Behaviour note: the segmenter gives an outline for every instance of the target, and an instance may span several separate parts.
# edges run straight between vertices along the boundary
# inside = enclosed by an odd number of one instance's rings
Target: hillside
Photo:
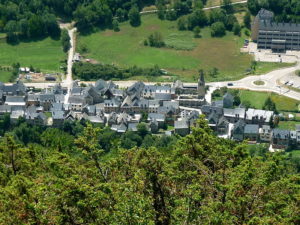
[[[119,146],[116,135],[112,131],[95,128],[88,125],[84,128],[79,124],[71,124],[63,131],[53,128],[45,130],[20,123],[14,131],[16,136],[8,135],[1,139],[0,148],[0,223],[9,225],[16,224],[177,224],[236,224],[299,224],[299,175],[295,175],[295,169],[288,156],[281,154],[271,154],[260,148],[249,151],[245,145],[223,140],[212,135],[210,130],[203,120],[200,120],[198,126],[191,135],[173,142],[165,137],[155,137],[142,132],[135,134],[129,133],[123,137],[141,139],[143,146],[125,150]],[[71,132],[77,130],[76,135]]]

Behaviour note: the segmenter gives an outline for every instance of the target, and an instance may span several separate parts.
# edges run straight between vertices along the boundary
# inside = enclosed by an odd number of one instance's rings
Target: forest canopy
[[[270,153],[264,150],[249,151],[246,145],[215,137],[202,117],[191,134],[183,138],[175,137],[155,136],[146,133],[140,128],[135,132],[124,134],[120,139],[115,132],[105,128],[94,127],[90,124],[80,122],[64,124],[61,129],[53,128],[32,127],[20,120],[18,126],[14,128],[7,122],[0,128],[6,130],[4,137],[0,139],[0,223],[9,225],[14,224],[299,224],[300,207],[299,202],[299,172],[289,157],[282,153]]]

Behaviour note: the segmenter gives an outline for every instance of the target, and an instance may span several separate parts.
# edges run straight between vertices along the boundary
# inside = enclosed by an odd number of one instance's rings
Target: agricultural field
[[[0,38],[0,66],[10,66],[14,63],[19,62],[21,66],[25,67],[29,67],[31,65],[35,68],[39,68],[43,72],[59,72],[60,70],[59,68],[61,64],[60,60],[61,61],[66,59],[66,56],[62,49],[60,40],[54,40],[50,38],[43,39],[43,40],[27,42],[21,42],[17,45],[13,45],[7,44],[4,38]],[[7,72],[0,71],[0,81],[7,81]]]
[[[261,110],[264,104],[269,95],[271,98],[276,105],[278,111],[290,111],[294,112],[298,110],[298,106],[299,102],[296,100],[287,97],[272,93],[264,92],[260,92],[244,90],[240,90],[239,93],[239,97],[240,95],[241,102],[248,101],[250,102],[251,106]]]
[[[210,28],[203,28],[201,31],[201,38],[194,38],[192,31],[177,31],[177,21],[162,21],[158,19],[156,15],[144,15],[142,18],[142,26],[135,28],[131,27],[128,22],[120,24],[121,32],[115,32],[111,30],[100,31],[86,36],[79,35],[77,39],[77,50],[87,58],[92,59],[99,63],[112,64],[122,67],[127,67],[135,65],[141,67],[150,67],[157,65],[166,70],[170,73],[178,75],[181,80],[192,82],[196,80],[199,69],[210,70],[214,67],[218,68],[219,74],[213,77],[206,75],[206,80],[211,81],[234,80],[244,77],[247,69],[249,69],[252,59],[250,55],[240,53],[240,49],[246,36],[238,37],[228,31],[226,36],[222,38],[212,38],[210,34]],[[161,48],[155,48],[144,45],[144,41],[148,36],[156,31],[161,33],[163,37],[167,47]],[[262,68],[268,64],[261,64]],[[141,76],[137,78],[147,80]]]

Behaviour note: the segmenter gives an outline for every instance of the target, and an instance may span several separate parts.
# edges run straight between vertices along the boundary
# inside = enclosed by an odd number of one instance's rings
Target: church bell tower
[[[205,94],[206,92],[205,87],[204,72],[202,71],[200,71],[198,82],[197,90],[198,98],[201,99],[205,98]]]

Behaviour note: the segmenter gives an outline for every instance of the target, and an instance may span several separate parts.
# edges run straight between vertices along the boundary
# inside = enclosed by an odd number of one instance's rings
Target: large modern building
[[[273,12],[263,9],[261,9],[252,24],[252,40],[257,43],[258,49],[270,49],[274,52],[284,52],[287,50],[300,50],[300,24],[292,23],[280,23],[274,22],[274,16]]]

